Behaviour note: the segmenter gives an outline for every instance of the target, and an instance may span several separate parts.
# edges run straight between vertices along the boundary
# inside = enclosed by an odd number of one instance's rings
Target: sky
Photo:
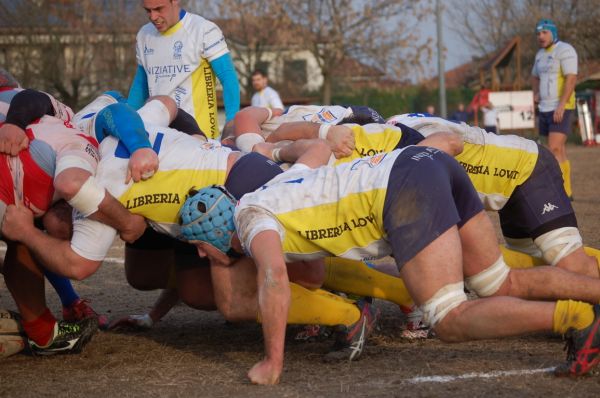
[[[465,63],[470,62],[475,52],[463,42],[458,33],[457,33],[449,28],[450,23],[448,14],[444,12],[443,19],[443,35],[444,47],[447,49],[445,61],[445,70],[447,71],[455,68]],[[437,37],[435,17],[434,15],[430,20],[424,22],[420,25],[423,30],[423,34],[434,39],[434,46],[437,46]],[[435,53],[435,60],[432,62],[433,68],[430,72],[431,77],[437,75],[437,53]]]

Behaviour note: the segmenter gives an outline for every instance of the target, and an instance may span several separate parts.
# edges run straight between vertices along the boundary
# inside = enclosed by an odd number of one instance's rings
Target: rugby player
[[[2,176],[0,209],[3,221],[10,217],[6,206],[16,204],[29,209],[40,218],[58,198],[63,198],[86,214],[109,222],[122,231],[122,236],[127,239],[134,239],[139,235],[136,229],[143,226],[143,220],[134,219],[116,200],[95,185],[92,177],[98,158],[95,141],[83,137],[70,127],[65,117],[73,116],[65,106],[58,107],[52,97],[37,92],[49,113],[64,116],[61,120],[47,114],[27,128],[29,149],[19,152],[17,157],[0,156],[0,170]],[[6,283],[14,298],[21,314],[24,328],[30,339],[30,346],[33,353],[43,355],[79,351],[96,329],[97,319],[89,319],[76,324],[61,321],[57,322],[45,305],[42,268],[36,263],[24,247],[9,242],[3,270]],[[7,122],[14,126],[19,126],[20,98],[27,94],[27,90],[10,92],[4,89],[3,95],[10,95],[11,102],[7,114]],[[64,318],[95,315],[91,309],[80,314],[63,311]]]
[[[590,371],[600,361],[600,306],[568,300],[552,301],[531,301],[503,296],[518,290],[526,297],[549,300],[557,296],[578,297],[590,302],[598,302],[600,291],[597,280],[553,267],[540,267],[530,270],[530,278],[521,280],[519,287],[503,262],[492,225],[474,188],[461,166],[444,152],[432,148],[410,147],[333,167],[321,167],[312,171],[300,165],[273,179],[260,190],[244,195],[238,204],[220,189],[208,188],[187,199],[182,210],[183,233],[196,245],[199,255],[208,257],[212,263],[226,266],[231,262],[230,251],[249,253],[255,261],[258,272],[257,284],[265,344],[265,358],[252,367],[247,375],[254,384],[273,384],[278,382],[283,368],[285,322],[290,296],[285,263],[290,261],[313,260],[329,256],[366,260],[393,255],[403,280],[416,303],[422,308],[427,322],[442,340],[452,342],[510,336],[539,331],[552,331],[567,335],[571,349],[567,362],[556,370],[557,374],[581,375]],[[464,291],[465,284],[482,298],[468,301]],[[206,196],[220,203],[219,208],[207,207]]]
[[[222,290],[227,297],[240,286],[231,282],[249,274],[237,270],[241,267],[209,269],[209,263],[198,258],[194,246],[174,242],[179,237],[178,215],[181,205],[190,189],[217,183],[226,185],[238,197],[261,186],[282,170],[260,154],[241,155],[229,149],[204,142],[174,130],[146,123],[145,127],[160,159],[158,171],[151,179],[134,184],[123,182],[128,154],[118,141],[109,137],[103,140],[100,146],[101,158],[96,178],[133,213],[143,215],[154,229],[170,236],[148,237],[134,243],[134,252],[126,252],[126,264],[135,256],[145,256],[144,269],[151,273],[155,265],[165,268],[161,261],[172,263],[164,254],[169,248],[175,263],[177,291],[184,302],[196,308],[213,310],[217,305],[228,319],[256,319],[257,310],[235,315],[241,309],[219,304],[219,296]],[[63,241],[36,232],[31,225],[31,216],[26,209],[9,208],[13,217],[3,224],[3,233],[27,244],[46,266],[58,273],[76,279],[82,279],[96,271],[113,241],[116,231],[106,225],[78,217],[74,221],[74,230],[87,234],[87,239],[80,238]],[[351,359],[359,357],[367,334],[371,332],[378,312],[366,302],[355,304],[340,300],[324,292],[313,292],[298,285],[293,287],[296,299],[296,310],[290,312],[290,323],[315,323],[319,321],[329,325],[344,325],[348,327],[340,335],[348,344],[356,343]],[[298,150],[314,166],[325,163],[331,153],[325,143],[312,146],[315,156],[303,147]],[[252,287],[246,296],[247,307],[256,306],[256,296],[249,296],[255,288],[254,277],[245,277],[246,285]],[[281,155],[291,161],[296,160],[287,147]],[[304,272],[294,280],[310,285]],[[144,120],[162,113],[153,111],[151,116],[145,116],[147,111],[143,107],[141,111]],[[81,128],[85,130],[86,119],[76,116]],[[150,249],[162,251],[165,256],[156,256]],[[163,271],[160,284],[167,281]],[[247,269],[254,271],[255,267],[246,265]],[[53,247],[52,256],[46,250]],[[136,123],[134,118],[128,123]],[[304,141],[296,144],[302,146]]]
[[[464,141],[464,150],[456,158],[466,170],[487,210],[498,211],[503,234],[508,247],[543,259],[546,263],[574,272],[598,278],[600,274],[598,260],[585,253],[574,210],[563,187],[560,168],[552,155],[547,149],[531,140],[514,135],[496,135],[488,133],[480,128],[420,114],[407,114],[390,117],[389,123],[397,122],[413,127],[425,136],[441,131],[454,131]],[[510,262],[511,253],[505,251]],[[596,253],[592,248],[586,248],[591,253]]]

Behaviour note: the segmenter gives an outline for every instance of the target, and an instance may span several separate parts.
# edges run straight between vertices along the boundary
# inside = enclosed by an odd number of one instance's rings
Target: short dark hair
[[[252,76],[260,75],[266,78],[268,78],[266,71],[262,69],[255,69],[252,73],[251,77]]]

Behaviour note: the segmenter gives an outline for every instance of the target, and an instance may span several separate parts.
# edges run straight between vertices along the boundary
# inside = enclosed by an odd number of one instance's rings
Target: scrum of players
[[[264,358],[249,369],[248,378],[255,384],[278,384],[283,368],[287,324],[318,325],[302,331],[305,338],[316,330],[335,330],[329,360],[356,360],[361,356],[380,315],[372,298],[394,302],[414,321],[407,323],[408,332],[436,337],[447,342],[495,338],[547,331],[566,336],[569,347],[567,359],[556,367],[556,376],[578,376],[590,372],[600,361],[600,275],[597,250],[584,246],[573,208],[563,188],[559,166],[549,151],[530,140],[514,135],[495,135],[473,126],[425,114],[402,114],[386,119],[364,106],[291,106],[287,111],[253,107],[242,109],[223,129],[221,140],[207,139],[196,123],[168,97],[153,97],[136,112],[117,92],[106,92],[76,113],[46,93],[21,88],[5,71],[1,71],[0,126],[0,237],[8,244],[1,271],[18,310],[24,350],[36,356],[80,352],[98,329],[151,328],[180,300],[193,309],[218,311],[229,321],[260,321],[264,336]],[[163,290],[147,314],[129,316],[109,322],[76,294],[69,279],[83,280],[94,273],[102,264],[117,234],[125,241],[125,275],[132,288]],[[45,304],[44,279],[50,281],[63,302],[63,319],[57,320]],[[486,211],[497,211],[506,245],[500,246]]]

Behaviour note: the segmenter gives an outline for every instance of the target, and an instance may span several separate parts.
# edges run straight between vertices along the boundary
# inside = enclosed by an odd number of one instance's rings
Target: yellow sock
[[[358,321],[360,317],[360,309],[355,305],[339,299],[335,299],[321,293],[317,293],[294,283],[290,283],[291,295],[291,301],[289,310],[287,324],[314,324],[331,326],[340,325],[351,325]],[[260,313],[257,317],[258,322],[261,322]]]
[[[503,244],[500,246],[502,253],[503,257],[507,265],[512,268],[530,268],[537,265],[542,265],[546,262],[541,258],[535,257],[521,252],[506,248]]]
[[[354,304],[356,301],[330,292],[322,289],[317,289],[312,291],[316,294],[319,294],[330,298],[336,300],[342,301],[347,303]]]
[[[577,330],[581,330],[591,325],[594,319],[593,305],[583,302],[571,300],[561,300],[556,303],[553,319],[553,329],[556,333],[565,334],[569,328],[573,328]]]
[[[570,162],[571,161],[568,160],[561,162],[559,164],[563,177],[564,183],[564,188],[566,192],[569,197],[572,197],[571,177],[570,166]]]
[[[368,296],[393,302],[400,305],[411,306],[413,302],[402,280],[402,279],[383,273],[369,267],[361,261],[331,257],[325,259],[325,266],[326,278],[323,285],[325,288],[363,296]]]

